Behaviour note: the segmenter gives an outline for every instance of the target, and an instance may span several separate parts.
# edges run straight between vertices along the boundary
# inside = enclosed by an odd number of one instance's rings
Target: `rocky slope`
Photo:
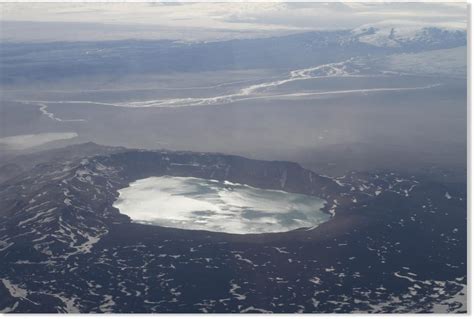
[[[0,312],[449,312],[466,311],[466,200],[465,185],[445,185],[391,172],[352,172],[337,178],[322,176],[289,162],[267,162],[220,154],[113,149],[97,147],[94,151],[80,156],[80,151],[45,159],[4,182],[0,185]],[[183,230],[131,223],[129,218],[111,206],[118,196],[117,190],[138,179],[163,175],[209,178],[318,196],[328,201],[324,211],[333,216],[330,221],[312,229],[301,229],[285,233],[241,235]]]

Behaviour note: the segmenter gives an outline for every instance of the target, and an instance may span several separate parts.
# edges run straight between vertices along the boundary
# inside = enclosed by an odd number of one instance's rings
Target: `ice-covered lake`
[[[305,227],[314,227],[329,220],[331,216],[321,211],[325,203],[323,199],[311,196],[275,190],[261,189],[242,184],[189,177],[162,176],[143,179],[131,183],[129,187],[119,190],[119,197],[113,205],[122,213],[127,215],[135,222],[184,229],[202,230],[241,234],[282,232]]]

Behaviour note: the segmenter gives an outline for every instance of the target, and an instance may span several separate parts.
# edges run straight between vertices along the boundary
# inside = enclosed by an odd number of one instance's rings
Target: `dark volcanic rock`
[[[465,311],[466,259],[466,185],[446,185],[390,172],[352,172],[338,178],[320,176],[293,163],[258,161],[235,156],[204,153],[110,149],[103,152],[97,151],[81,156],[53,156],[0,185],[0,308],[2,312],[432,312]],[[284,233],[240,235],[175,229],[133,223],[112,206],[118,195],[117,190],[138,179],[161,175],[188,176],[229,181],[270,189],[278,189],[321,197],[327,201],[326,212],[334,215],[331,220],[313,229],[301,229]]]

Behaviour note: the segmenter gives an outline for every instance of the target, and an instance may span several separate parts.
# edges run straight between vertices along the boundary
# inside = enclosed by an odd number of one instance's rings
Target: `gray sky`
[[[384,27],[396,25],[405,27],[424,26],[438,26],[465,29],[467,18],[466,3],[445,2],[441,3],[361,3],[350,2],[338,3],[284,3],[280,2],[202,3],[165,2],[139,3],[70,3],[0,3],[0,40],[17,42],[28,41],[62,41],[141,39],[171,39],[187,41],[208,41],[238,38],[249,38],[325,29],[350,29],[368,24]]]

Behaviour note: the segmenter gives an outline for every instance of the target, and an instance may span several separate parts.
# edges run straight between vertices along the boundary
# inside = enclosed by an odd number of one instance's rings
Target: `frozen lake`
[[[202,230],[240,234],[284,232],[304,227],[314,227],[329,220],[331,216],[321,211],[325,203],[323,199],[307,195],[255,188],[247,185],[189,177],[181,177],[163,176],[143,179],[131,183],[129,187],[119,190],[119,197],[113,205],[122,213],[127,215],[135,222],[184,229]]]

